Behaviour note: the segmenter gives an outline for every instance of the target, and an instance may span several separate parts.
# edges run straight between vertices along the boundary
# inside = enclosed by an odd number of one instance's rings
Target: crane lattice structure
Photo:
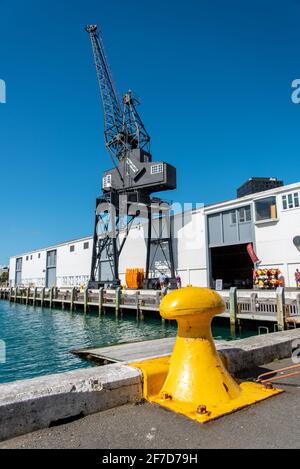
[[[111,157],[114,167],[104,173],[102,181],[102,195],[96,199],[96,210],[91,271],[89,286],[94,289],[103,286],[116,286],[120,284],[119,273],[119,258],[135,219],[139,217],[145,218],[147,222],[146,242],[147,250],[145,276],[145,287],[150,288],[156,280],[159,271],[163,271],[173,280],[175,275],[169,205],[151,196],[151,193],[176,188],[176,168],[164,162],[152,162],[152,157],[150,151],[150,137],[139,115],[137,108],[139,101],[131,91],[126,92],[122,97],[121,103],[118,97],[104,50],[103,44],[96,25],[89,25],[85,28],[89,35],[91,40],[96,70],[104,112],[104,135],[106,147]]]

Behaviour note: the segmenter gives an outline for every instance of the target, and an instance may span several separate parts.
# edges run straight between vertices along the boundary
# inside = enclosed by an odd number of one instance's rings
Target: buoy
[[[150,401],[187,416],[202,423],[212,420],[275,395],[283,391],[274,388],[270,389],[255,382],[244,382],[239,384],[229,373],[216,349],[211,332],[211,322],[214,316],[224,311],[225,307],[223,300],[218,293],[207,288],[189,287],[170,292],[162,301],[160,307],[160,314],[165,319],[178,321],[178,331],[172,356],[132,363],[131,365],[141,369],[144,379],[144,397]]]

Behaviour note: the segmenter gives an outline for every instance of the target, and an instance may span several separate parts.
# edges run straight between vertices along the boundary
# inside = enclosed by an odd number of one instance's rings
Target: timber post
[[[299,315],[300,317],[300,294],[299,292],[296,296],[297,313]]]
[[[238,306],[237,291],[237,287],[231,287],[229,293],[229,302],[230,322],[230,327],[231,335],[234,336],[236,332],[237,328],[237,322]]]
[[[102,287],[100,287],[98,293],[98,308],[99,316],[101,316],[103,308],[103,302],[104,292],[104,288]]]
[[[44,305],[45,293],[45,287],[43,287],[41,291],[41,307],[45,306]]]
[[[286,329],[285,307],[285,296],[284,287],[280,286],[276,289],[276,295],[277,315],[277,323],[278,331],[282,331]]]
[[[115,311],[116,317],[118,317],[120,312],[121,296],[121,288],[119,287],[118,286],[116,290],[115,305]]]
[[[76,287],[73,287],[71,291],[70,306],[70,311],[73,311],[74,309],[74,303],[75,297]]]
[[[87,286],[84,290],[84,295],[83,293],[84,301],[84,313],[86,314],[88,310],[88,289]]]
[[[50,288],[49,293],[49,306],[51,310],[53,303],[53,288],[54,287]]]
[[[33,306],[36,306],[37,289],[37,287],[34,287],[33,298]]]

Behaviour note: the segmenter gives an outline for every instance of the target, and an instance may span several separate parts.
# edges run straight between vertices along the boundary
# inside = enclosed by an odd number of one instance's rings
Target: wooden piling
[[[254,314],[256,313],[257,298],[258,296],[256,292],[252,292],[250,295],[250,305],[251,313]]]
[[[41,291],[41,307],[45,306],[44,305],[45,293],[45,287],[43,287]]]
[[[34,287],[33,298],[33,306],[36,306],[37,289],[37,287]]]
[[[238,322],[237,318],[238,310],[237,291],[237,287],[231,287],[229,293],[229,302],[230,322],[230,331],[232,336],[235,336],[237,330]]]
[[[70,307],[70,311],[73,311],[74,309],[74,304],[76,291],[76,287],[73,287],[71,291]]]
[[[136,316],[137,320],[139,319],[140,309],[139,300],[140,292],[138,291],[136,291],[135,296],[136,312]]]
[[[50,288],[49,293],[49,307],[51,310],[53,303],[53,288],[54,287]]]
[[[85,288],[84,291],[84,313],[86,314],[88,310],[88,288]]]
[[[99,316],[101,316],[103,309],[103,300],[104,288],[102,287],[99,288],[98,297],[98,308]]]
[[[116,288],[115,305],[115,313],[116,317],[118,317],[120,312],[121,296],[121,288],[119,287]]]
[[[285,310],[285,298],[284,287],[281,286],[277,288],[276,293],[277,316],[277,325],[278,331],[282,331],[286,329]]]
[[[299,292],[296,296],[297,313],[299,316],[300,314],[300,294]]]

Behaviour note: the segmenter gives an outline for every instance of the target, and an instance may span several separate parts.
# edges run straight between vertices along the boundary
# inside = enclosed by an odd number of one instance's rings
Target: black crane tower
[[[170,205],[158,198],[151,197],[152,193],[176,188],[176,168],[164,162],[152,162],[152,157],[150,151],[150,137],[135,107],[140,103],[131,91],[126,92],[119,101],[105,54],[102,41],[95,25],[88,25],[85,29],[89,34],[91,40],[96,70],[104,112],[104,129],[105,143],[113,163],[113,168],[104,172],[102,182],[102,195],[96,199],[96,209],[90,282],[89,288],[99,288],[103,286],[116,286],[120,285],[119,272],[119,258],[132,226],[137,218],[145,220],[144,224],[146,245],[147,250],[144,288],[152,288],[160,272],[164,272],[173,282],[175,276],[172,241],[172,228],[170,220]]]

